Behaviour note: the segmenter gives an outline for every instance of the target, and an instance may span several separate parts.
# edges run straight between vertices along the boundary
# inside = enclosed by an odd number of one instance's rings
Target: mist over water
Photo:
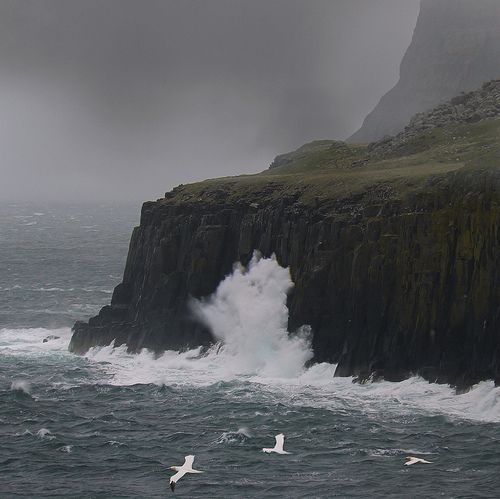
[[[84,358],[68,353],[71,311],[78,310],[74,318],[82,318],[86,304],[93,313],[110,299],[99,291],[112,288],[118,281],[115,273],[102,274],[101,269],[123,267],[128,232],[136,220],[119,209],[90,214],[81,208],[25,207],[30,218],[0,217],[0,231],[25,242],[33,256],[49,261],[56,246],[60,263],[34,270],[17,262],[14,241],[0,249],[10,263],[0,294],[4,314],[0,329],[0,497],[164,497],[168,491],[168,465],[179,464],[187,453],[195,454],[197,467],[209,473],[180,482],[177,492],[186,497],[292,497],[402,497],[402,490],[411,490],[411,498],[435,497],[437,491],[444,497],[495,497],[500,484],[498,454],[500,414],[500,390],[490,382],[480,383],[469,392],[458,396],[449,386],[430,384],[416,377],[400,383],[385,382],[354,384],[351,378],[334,378],[335,366],[327,363],[304,367],[312,355],[307,332],[287,332],[286,297],[293,285],[289,272],[274,260],[254,256],[247,268],[237,264],[211,297],[193,303],[193,310],[211,329],[220,342],[206,353],[198,349],[187,352],[168,351],[159,357],[148,351],[133,355],[112,346],[92,349]],[[284,460],[262,454],[261,448],[271,445],[277,432],[284,432],[291,455]],[[426,468],[407,469],[401,465],[407,454],[422,455],[435,463]],[[71,237],[37,228],[55,220],[72,226]],[[93,261],[84,272],[77,261]],[[40,310],[59,310],[54,326],[54,315]],[[116,250],[116,240],[125,245],[121,253]],[[100,229],[89,237],[90,224]],[[24,291],[29,305],[18,301]],[[68,306],[74,302],[82,305],[76,310]]]
[[[0,1],[0,105],[2,112],[0,147],[2,154],[0,199],[98,200],[142,200],[159,196],[177,184],[213,177],[261,171],[278,155],[315,139],[346,137],[353,133],[386,90],[397,81],[399,63],[409,43],[418,12],[418,0],[135,0],[22,0]]]

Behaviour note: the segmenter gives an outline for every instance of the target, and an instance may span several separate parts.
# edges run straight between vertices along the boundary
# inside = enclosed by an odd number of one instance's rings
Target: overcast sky
[[[343,139],[355,131],[382,95],[397,81],[400,60],[409,44],[418,13],[419,0],[0,0],[0,200],[129,200],[134,202],[157,198],[177,184],[213,177],[265,170],[275,155],[293,149],[310,140],[326,138]]]

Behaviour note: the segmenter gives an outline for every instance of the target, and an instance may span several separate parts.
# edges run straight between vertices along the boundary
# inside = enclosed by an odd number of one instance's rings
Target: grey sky
[[[0,0],[0,199],[75,200],[143,200],[157,198],[176,184],[212,177],[264,170],[276,154],[290,150],[312,139],[348,137],[382,96],[397,80],[400,60],[410,41],[418,12],[419,0]]]

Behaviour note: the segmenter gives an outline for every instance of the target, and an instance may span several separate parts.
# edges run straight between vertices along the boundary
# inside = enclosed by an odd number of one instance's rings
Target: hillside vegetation
[[[403,196],[409,192],[427,188],[429,177],[442,175],[459,170],[470,173],[500,166],[500,118],[472,124],[455,124],[423,131],[398,148],[397,154],[391,153],[386,159],[372,156],[370,146],[352,145],[335,141],[321,141],[308,144],[289,154],[271,168],[259,174],[220,178],[178,187],[166,195],[168,202],[239,203],[271,202],[283,196],[295,196],[297,202],[314,206],[325,203],[329,200],[355,196],[376,189],[393,198]]]

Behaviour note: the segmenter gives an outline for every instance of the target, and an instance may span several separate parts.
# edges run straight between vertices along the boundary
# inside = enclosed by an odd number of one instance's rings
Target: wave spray
[[[310,342],[310,330],[306,325],[294,334],[290,335],[287,329],[288,319],[287,296],[293,286],[289,269],[279,266],[274,255],[270,258],[262,258],[256,251],[247,268],[237,263],[232,274],[228,275],[219,285],[215,293],[206,300],[192,300],[191,307],[196,317],[211,329],[213,335],[219,342],[215,348],[219,355],[225,358],[228,367],[235,372],[242,374],[257,374],[268,377],[295,377],[303,371],[305,363],[313,357]]]

